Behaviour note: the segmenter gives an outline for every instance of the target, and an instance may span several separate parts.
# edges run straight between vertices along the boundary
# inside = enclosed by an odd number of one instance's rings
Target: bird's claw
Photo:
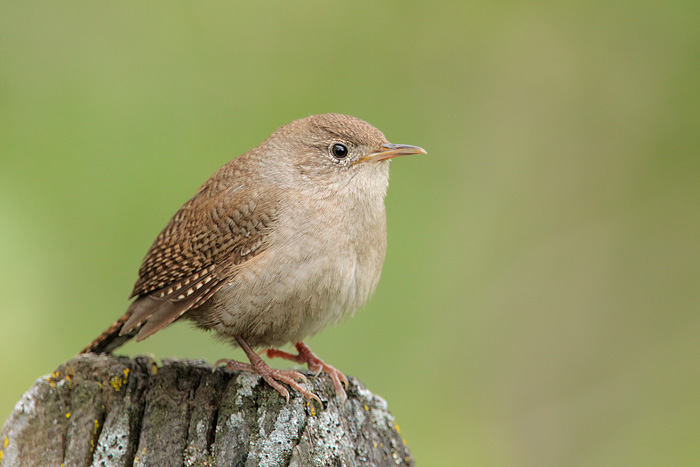
[[[347,399],[347,395],[345,391],[349,386],[349,382],[345,375],[331,365],[327,364],[312,352],[311,349],[302,342],[295,343],[298,354],[296,355],[283,351],[275,349],[269,349],[265,351],[268,358],[273,358],[277,357],[289,360],[302,364],[307,364],[310,370],[314,372],[314,376],[318,377],[321,372],[327,373],[331,378],[337,396],[341,399],[341,403]]]

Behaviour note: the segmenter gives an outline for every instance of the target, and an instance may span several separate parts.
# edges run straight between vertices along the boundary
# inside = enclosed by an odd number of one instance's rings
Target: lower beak
[[[371,161],[383,161],[394,157],[417,154],[427,154],[426,150],[417,146],[396,144],[384,144],[381,150],[356,161],[356,163]]]

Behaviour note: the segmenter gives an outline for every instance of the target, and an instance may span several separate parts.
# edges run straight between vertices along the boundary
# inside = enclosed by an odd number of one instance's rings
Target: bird
[[[377,287],[386,252],[387,236],[385,204],[391,158],[427,152],[418,146],[390,143],[381,131],[357,117],[333,113],[307,116],[278,128],[259,145],[226,163],[178,210],[150,247],[140,268],[126,313],[79,353],[110,353],[132,338],[139,342],[178,320],[189,320],[197,327],[214,333],[215,337],[243,350],[250,363],[221,358],[213,367],[223,364],[230,370],[255,372],[289,401],[289,393],[285,384],[310,399],[321,400],[299,383],[308,381],[299,371],[272,368],[261,358],[261,354],[305,364],[317,375],[327,372],[341,401],[345,401],[348,381],[343,373],[321,359],[302,341],[325,327],[351,315],[368,300]],[[293,343],[296,355],[278,348]]]

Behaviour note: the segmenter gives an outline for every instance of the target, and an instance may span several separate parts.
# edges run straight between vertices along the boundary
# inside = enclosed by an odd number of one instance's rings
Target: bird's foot
[[[320,398],[316,395],[300,385],[298,381],[307,383],[307,378],[302,374],[296,371],[290,370],[281,370],[269,367],[252,349],[245,340],[237,338],[238,343],[247,355],[250,361],[250,364],[233,360],[223,359],[216,362],[214,368],[218,367],[220,364],[225,363],[227,369],[234,371],[246,371],[259,374],[269,385],[275,389],[289,402],[289,391],[280,383],[285,383],[309,399],[315,399],[318,403],[322,405]]]
[[[344,374],[332,366],[326,363],[317,356],[313,352],[307,345],[300,341],[295,344],[298,354],[296,355],[276,349],[269,349],[265,352],[268,358],[273,358],[277,357],[293,361],[302,364],[307,364],[310,370],[315,372],[316,377],[322,371],[326,373],[330,376],[335,388],[336,395],[340,398],[342,403],[348,398],[344,388],[348,387],[348,381]]]

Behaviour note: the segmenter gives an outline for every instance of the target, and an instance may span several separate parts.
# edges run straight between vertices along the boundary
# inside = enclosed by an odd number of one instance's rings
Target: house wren
[[[80,353],[108,353],[133,337],[140,341],[179,319],[188,319],[202,329],[215,331],[217,337],[243,349],[251,364],[220,359],[230,369],[257,372],[288,400],[289,394],[282,382],[311,398],[318,398],[298,383],[306,379],[299,371],[271,369],[253,349],[267,348],[267,357],[280,357],[307,364],[312,371],[329,373],[338,396],[344,400],[347,380],[343,374],[317,357],[301,340],[340,320],[364,304],[376,288],[385,256],[386,242],[385,198],[389,174],[389,158],[427,152],[416,146],[390,144],[379,130],[358,118],[336,114],[325,114],[299,119],[281,127],[260,145],[229,162],[211,176],[190,200],[176,213],[148,251],[130,298],[136,297],[123,316]],[[297,355],[273,349],[290,342],[295,343]]]

